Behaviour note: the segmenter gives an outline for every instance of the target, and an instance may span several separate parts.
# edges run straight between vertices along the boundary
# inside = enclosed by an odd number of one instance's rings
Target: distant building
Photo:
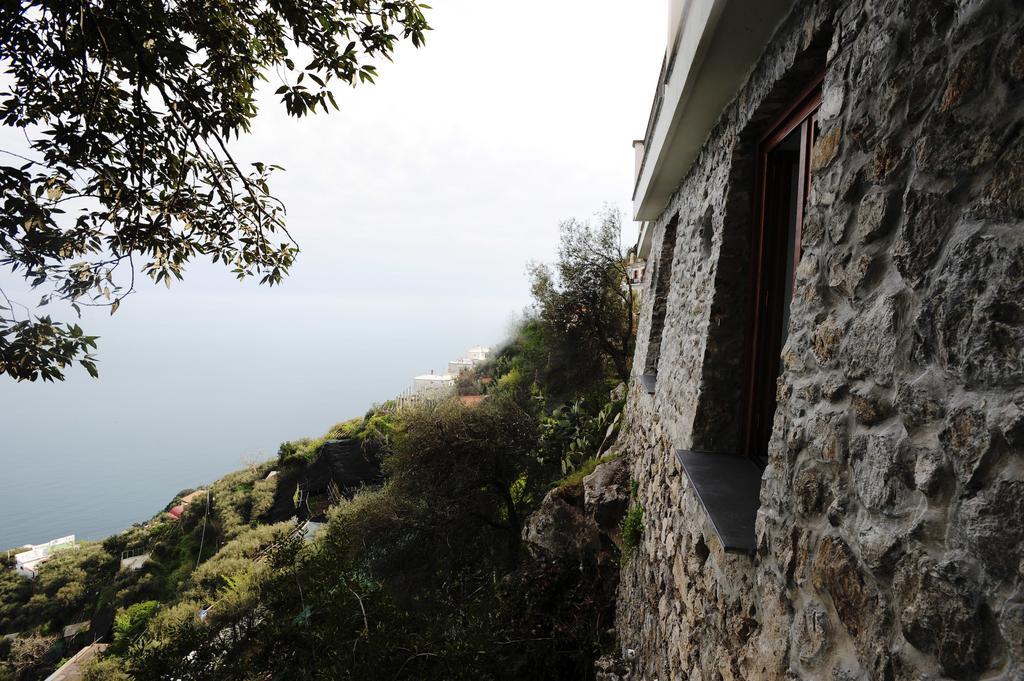
[[[491,347],[481,346],[476,346],[467,350],[466,357],[475,363],[483,362],[488,359],[492,351]]]
[[[77,548],[75,535],[69,535],[38,545],[27,545],[28,550],[15,555],[15,569],[17,573],[32,580],[37,576],[39,567],[55,554],[61,551]]]
[[[447,373],[453,376],[457,376],[463,372],[472,369],[475,363],[469,358],[462,358],[460,359],[452,360],[448,362]]]
[[[185,508],[197,499],[204,497],[207,493],[207,490],[197,490],[183,497],[180,501],[180,503],[171,508],[167,513],[173,520],[179,520],[184,512]]]
[[[76,623],[65,626],[62,631],[62,635],[65,640],[69,640],[89,632],[90,626],[90,621],[85,621]]]
[[[136,571],[141,569],[148,561],[150,557],[150,553],[140,546],[132,549],[126,550],[121,552],[120,571]]]
[[[431,373],[414,377],[414,393],[419,394],[441,392],[446,391],[454,387],[455,380],[451,374],[435,374],[432,370]]]
[[[432,369],[430,373],[417,376],[413,379],[413,387],[395,398],[399,408],[405,408],[421,400],[434,400],[444,398],[454,393],[456,380],[461,373],[469,370],[489,358],[492,351],[490,347],[484,346],[475,346],[468,349],[463,357],[449,361],[446,373],[435,373]]]
[[[471,369],[475,366],[487,360],[491,353],[491,348],[484,346],[475,346],[466,351],[465,355],[461,358],[448,362],[448,373],[454,376],[458,376],[463,371]]]
[[[637,290],[642,293],[643,282],[647,266],[646,260],[640,257],[635,251],[631,251],[629,261],[627,267],[627,282],[632,288]]]

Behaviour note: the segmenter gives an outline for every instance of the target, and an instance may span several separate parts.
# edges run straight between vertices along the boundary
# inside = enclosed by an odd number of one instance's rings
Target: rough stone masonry
[[[618,631],[631,679],[700,680],[819,678],[833,680],[1024,679],[1024,5],[1019,0],[826,0],[798,2],[725,112],[656,225],[634,367],[638,375],[657,353],[656,394],[648,395],[634,376],[622,440],[645,514],[642,546],[624,567],[618,598]],[[725,553],[673,454],[674,448],[718,450],[736,446],[744,335],[748,322],[737,310],[747,310],[754,141],[768,120],[822,67],[825,73],[809,200],[768,463],[762,481],[755,556]],[[661,337],[650,339],[653,319]]]

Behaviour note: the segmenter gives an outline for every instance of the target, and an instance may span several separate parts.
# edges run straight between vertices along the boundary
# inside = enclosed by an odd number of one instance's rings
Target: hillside
[[[614,647],[614,597],[620,562],[636,542],[635,521],[619,531],[630,497],[629,479],[614,449],[624,394],[614,364],[589,350],[586,335],[561,323],[566,305],[552,305],[563,292],[548,281],[545,296],[500,352],[459,377],[456,395],[399,408],[394,402],[373,407],[363,416],[334,426],[320,438],[283,443],[276,459],[229,474],[205,488],[184,490],[150,520],[106,540],[61,553],[44,564],[32,582],[4,569],[0,578],[0,633],[8,635],[0,651],[0,679],[40,680],[84,645],[96,640],[108,646],[86,668],[85,679],[438,679],[592,679],[595,659]],[[122,556],[143,562],[138,570],[120,569]],[[64,626],[86,622],[77,635],[64,637]]]

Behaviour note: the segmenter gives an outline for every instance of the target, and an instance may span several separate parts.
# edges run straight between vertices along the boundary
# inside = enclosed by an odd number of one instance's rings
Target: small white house
[[[19,574],[30,579],[37,577],[39,567],[57,552],[77,548],[75,535],[69,535],[38,545],[27,545],[28,550],[15,554],[15,570]]]
[[[493,350],[489,347],[483,346],[476,346],[469,349],[466,354],[466,358],[470,360],[475,364],[487,360]]]
[[[472,369],[475,364],[470,358],[462,358],[460,359],[452,360],[448,362],[447,373],[453,376],[457,376],[464,371]]]
[[[449,374],[436,374],[432,371],[431,373],[414,377],[414,393],[418,394],[444,392],[453,388],[455,383],[455,377]]]

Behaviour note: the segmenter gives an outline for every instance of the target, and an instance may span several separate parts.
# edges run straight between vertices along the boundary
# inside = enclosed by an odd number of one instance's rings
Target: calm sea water
[[[321,434],[333,423],[362,413],[369,404],[387,397],[368,380],[370,376],[355,374],[358,380],[345,384],[314,378],[290,388],[280,380],[237,384],[238,395],[216,381],[206,383],[198,395],[180,394],[180,398],[103,400],[104,388],[92,389],[79,383],[63,386],[5,386],[0,393],[4,415],[3,442],[0,454],[0,549],[41,542],[71,533],[83,539],[100,539],[154,515],[182,488],[199,486],[245,464],[274,457],[280,441]],[[95,399],[79,404],[71,395],[96,395]]]
[[[305,310],[301,301],[262,294],[226,305],[204,303],[217,311],[191,307],[187,296],[168,296],[131,309],[122,326],[100,319],[89,320],[88,328],[101,334],[99,381],[75,370],[63,384],[16,383],[0,376],[0,550],[72,534],[84,539],[100,539],[159,513],[181,488],[200,486],[249,463],[273,458],[281,441],[323,434],[332,424],[362,414],[374,403],[391,398],[410,385],[414,375],[443,365],[471,344],[494,342],[509,320],[494,315],[487,336],[469,330],[487,316],[466,313],[464,324],[422,325],[415,338],[381,322],[363,330],[343,316],[327,319],[312,301]]]

